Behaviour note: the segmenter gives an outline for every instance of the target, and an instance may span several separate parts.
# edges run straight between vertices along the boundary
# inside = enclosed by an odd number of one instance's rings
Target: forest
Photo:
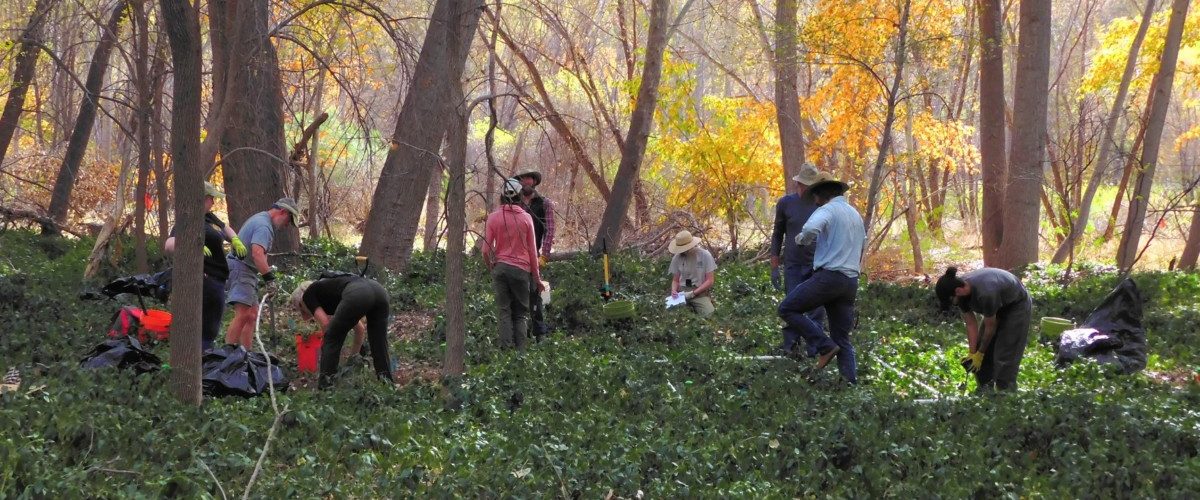
[[[0,491],[5,496],[457,496],[664,497],[927,496],[933,485],[942,496],[1190,496],[1200,487],[1200,275],[1200,17],[1187,0],[136,0],[0,0],[0,290],[0,368],[10,374],[0,400]],[[853,341],[858,352],[858,384],[776,352],[784,291],[772,276],[777,205],[812,167],[841,182],[864,227]],[[206,247],[207,211],[236,232],[263,211],[284,216],[266,247],[245,237],[262,299],[245,351],[262,351],[293,383],[260,398],[213,397],[204,383],[207,266],[227,250]],[[361,271],[381,286],[392,309],[385,337],[395,384],[374,384],[370,361],[353,358],[332,390],[322,391],[299,370],[299,335],[318,329],[289,295],[327,270]],[[958,361],[977,352],[958,317],[937,311],[933,284],[949,266],[1011,270],[1029,294],[1032,321],[1017,391],[983,396]],[[531,175],[553,214],[548,245],[538,233],[548,333],[516,353],[497,337],[488,214],[503,212],[509,179]],[[170,341],[147,345],[162,361],[149,372],[80,369],[80,358],[106,339],[116,311],[143,298],[83,299],[116,278],[172,270],[170,299],[152,303],[171,314]],[[1081,324],[1126,277],[1141,291],[1145,368],[1121,375],[1099,363],[1062,363],[1043,316]],[[661,307],[673,290],[669,266],[681,230],[695,236],[716,261],[713,318]],[[246,316],[231,305],[218,323],[221,338]],[[614,301],[629,304],[629,317],[611,315]]]

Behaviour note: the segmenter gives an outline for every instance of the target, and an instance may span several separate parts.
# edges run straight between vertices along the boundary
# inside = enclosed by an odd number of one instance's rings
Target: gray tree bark
[[[1019,38],[1015,75],[1013,125],[1014,131],[1009,153],[1009,163],[1003,202],[1003,232],[1000,254],[996,257],[1000,267],[1014,269],[1038,261],[1038,232],[1040,225],[1040,204],[1046,148],[1047,110],[1051,37],[1051,2],[1044,0],[1021,0],[1019,16]]]
[[[149,41],[148,2],[142,1],[134,5],[135,35],[136,55],[134,63],[134,77],[137,94],[137,107],[135,111],[137,118],[136,137],[138,146],[137,169],[137,178],[134,199],[135,266],[138,273],[146,273],[149,269],[147,252],[146,219],[146,208],[144,200],[146,196],[150,170],[151,148],[152,91],[153,87],[149,69],[150,50]]]
[[[640,177],[640,169],[650,131],[653,124],[653,114],[658,100],[658,88],[661,78],[664,52],[667,42],[667,19],[669,8],[669,0],[652,0],[649,32],[642,78],[620,162],[608,201],[596,236],[591,248],[592,254],[598,254],[606,247],[614,250],[620,247],[623,224],[633,197],[635,186]]]
[[[109,60],[117,38],[120,23],[125,14],[127,3],[123,1],[115,6],[102,30],[101,36],[94,51],[85,83],[85,94],[80,106],[76,121],[52,192],[48,216],[59,225],[65,224],[72,192],[78,178],[78,172],[88,145],[95,120],[102,84],[109,65]],[[56,226],[43,226],[43,234],[59,234]]]
[[[1148,100],[1149,113],[1140,162],[1141,168],[1138,172],[1128,210],[1126,223],[1118,249],[1117,262],[1119,268],[1126,271],[1131,269],[1139,257],[1138,250],[1158,159],[1160,145],[1170,101],[1180,45],[1190,0],[1174,0],[1172,6],[1165,42],[1159,69],[1154,78],[1158,82]]]
[[[388,153],[372,201],[363,241],[363,249],[372,259],[393,270],[404,270],[409,262],[421,211],[434,165],[441,161],[439,151],[452,110],[450,87],[460,83],[469,47],[481,14],[482,0],[437,0],[409,88],[406,93]]]
[[[228,53],[240,53],[238,64],[225,70],[230,82],[223,106],[227,121],[221,133],[220,147],[227,206],[231,225],[239,228],[247,218],[270,207],[272,203],[285,195],[290,168],[283,130],[282,86],[275,49],[268,37],[269,6],[267,0],[240,0],[236,3],[237,31],[228,32]],[[294,227],[289,226],[277,232],[272,251],[292,250],[298,247],[299,233]]]
[[[776,75],[775,96],[783,169],[785,192],[792,183],[791,178],[797,175],[805,160],[805,140],[801,123],[801,115],[799,107],[797,37],[797,12],[798,6],[796,0],[777,0],[776,5],[775,45],[774,66]]]
[[[15,59],[11,82],[6,102],[0,117],[0,166],[2,164],[19,123],[27,92],[34,78],[34,72],[40,51],[38,46],[41,42],[43,26],[50,10],[54,4],[54,0],[37,0],[25,29],[21,36],[21,47]]]
[[[1114,148],[1114,135],[1119,116],[1123,110],[1129,86],[1136,69],[1139,51],[1153,16],[1156,0],[1147,0],[1138,31],[1130,47],[1118,90],[1106,120],[1103,134],[1099,147],[1099,154],[1079,205],[1079,213],[1065,239],[1060,245],[1052,259],[1053,263],[1063,263],[1075,249],[1078,241],[1086,229],[1095,194],[1107,171],[1107,167]]]
[[[1187,270],[1195,270],[1198,256],[1200,256],[1200,194],[1193,193],[1194,199],[1193,215],[1184,249],[1181,255],[1179,263],[1180,269]]]
[[[1004,89],[1004,61],[1003,20],[1000,0],[978,0],[980,43],[979,89],[979,125],[982,180],[982,214],[980,223],[984,263],[995,266],[998,262],[1004,227],[1003,222],[1004,191],[1007,173],[1005,111],[1007,106]]]
[[[174,162],[177,220],[175,236],[177,244],[174,260],[174,280],[170,306],[172,315],[170,351],[170,381],[173,392],[184,403],[198,406],[202,403],[201,380],[201,310],[203,223],[203,167],[199,164],[201,93],[201,48],[198,15],[187,0],[161,0],[162,17],[171,47],[174,72],[171,138],[171,154]]]
[[[458,103],[452,110],[451,121],[447,134],[447,160],[449,175],[446,204],[447,222],[446,287],[446,348],[442,373],[443,377],[451,380],[463,375],[465,368],[464,257],[465,253],[466,205],[465,185],[466,179],[465,165],[470,108],[464,103],[461,87],[457,83],[451,90],[451,101]]]

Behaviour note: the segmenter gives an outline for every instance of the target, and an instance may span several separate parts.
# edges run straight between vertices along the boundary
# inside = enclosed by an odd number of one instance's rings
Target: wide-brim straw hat
[[[225,197],[224,193],[220,190],[217,186],[210,182],[204,182],[205,195],[212,197],[215,199],[220,199]]]
[[[816,167],[812,163],[805,162],[797,175],[792,177],[792,181],[809,186],[810,186],[817,181],[820,173]]]
[[[306,291],[313,282],[312,280],[302,282],[298,285],[289,298],[289,303],[295,310],[300,310],[303,302],[303,296]]]
[[[673,254],[679,254],[695,247],[699,245],[701,241],[686,230],[681,230],[675,237],[668,247],[668,251]]]
[[[542,174],[537,171],[529,171],[518,174],[514,178],[519,180],[525,178],[529,178],[533,179],[534,183],[534,187],[540,185],[542,181]]]
[[[273,208],[285,210],[291,214],[290,222],[294,227],[298,227],[298,223],[300,216],[300,210],[295,200],[289,197],[285,197],[278,200],[273,204]]]

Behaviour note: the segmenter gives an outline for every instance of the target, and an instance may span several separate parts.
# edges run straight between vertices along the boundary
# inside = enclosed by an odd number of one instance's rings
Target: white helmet
[[[515,178],[508,178],[503,186],[501,194],[508,197],[514,197],[520,194],[523,186],[519,180]]]

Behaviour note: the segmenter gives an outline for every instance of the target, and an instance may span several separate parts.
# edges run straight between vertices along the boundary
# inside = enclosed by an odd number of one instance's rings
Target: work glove
[[[983,360],[983,353],[976,351],[964,357],[960,361],[960,363],[967,372],[972,373],[977,373],[981,368]]]
[[[782,285],[781,272],[779,267],[774,267],[771,271],[770,276],[771,282],[776,291],[782,290]]]
[[[203,246],[202,248],[202,252],[205,257],[212,257],[212,255],[211,251],[208,246]]]
[[[539,267],[544,266],[546,265],[548,261],[546,256],[544,255],[540,255],[538,259],[539,263]]]
[[[684,298],[687,300],[692,300],[695,296],[694,292],[693,291],[689,291],[684,294]]]
[[[231,247],[233,252],[236,257],[241,258],[245,258],[247,254],[247,249],[243,242],[235,235],[231,240]]]

